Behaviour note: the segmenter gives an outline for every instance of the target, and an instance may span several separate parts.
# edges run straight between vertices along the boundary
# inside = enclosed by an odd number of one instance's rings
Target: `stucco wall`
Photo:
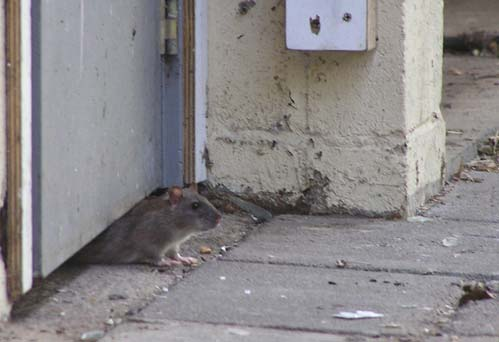
[[[404,29],[406,38],[405,43],[405,106],[408,153],[407,158],[408,167],[407,176],[408,210],[413,212],[417,206],[425,200],[425,194],[437,192],[441,185],[445,168],[445,124],[440,109],[442,80],[443,42],[443,2],[431,0],[406,0],[404,6],[404,15],[406,23]]]
[[[415,47],[412,42],[420,33],[411,26],[428,25],[439,34],[441,19],[435,4],[431,10],[423,10],[416,0],[378,0],[378,47],[373,51],[365,53],[288,51],[285,47],[285,1],[260,1],[245,15],[237,14],[238,0],[209,0],[208,140],[209,162],[209,179],[215,184],[222,183],[234,191],[256,197],[271,208],[295,208],[314,213],[345,212],[372,215],[405,215],[412,197],[425,183],[433,181],[433,170],[436,164],[440,174],[440,161],[432,151],[426,151],[425,165],[418,165],[418,172],[424,174],[415,189],[408,182],[416,159],[421,157],[422,150],[417,145],[422,131],[432,133],[439,124],[432,120],[434,111],[438,112],[440,91],[438,82],[428,89],[425,85],[428,77],[440,79],[440,56],[433,47],[434,41],[422,42],[423,37],[417,39]],[[429,63],[430,56],[435,59],[432,71],[425,72],[425,78],[418,77],[419,63]],[[431,50],[419,51],[420,44],[432,46]],[[409,63],[409,58],[419,59],[415,65]],[[430,99],[429,103],[422,105],[418,101]],[[436,17],[436,25],[431,24],[432,16]],[[419,92],[413,95],[413,88]]]
[[[0,48],[0,74],[0,208],[3,208],[6,192],[6,114],[5,91],[5,35],[4,31],[5,27],[5,20],[4,16],[5,10],[5,0],[0,0]],[[4,320],[7,319],[10,309],[10,305],[7,299],[7,291],[5,266],[0,252],[0,320]]]

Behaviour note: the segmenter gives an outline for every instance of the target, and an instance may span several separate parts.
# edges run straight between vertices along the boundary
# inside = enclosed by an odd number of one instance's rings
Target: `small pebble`
[[[207,246],[201,246],[199,252],[202,254],[211,254],[212,252],[212,248],[211,248]]]
[[[109,296],[108,294],[108,299],[111,300],[124,300],[128,299],[128,296],[121,294],[110,294]]]
[[[250,332],[249,331],[237,328],[230,328],[226,331],[229,333],[233,335],[244,336],[249,336],[250,334]]]
[[[347,262],[345,260],[339,259],[341,260],[337,260],[336,263],[337,268],[345,268],[347,266]]]

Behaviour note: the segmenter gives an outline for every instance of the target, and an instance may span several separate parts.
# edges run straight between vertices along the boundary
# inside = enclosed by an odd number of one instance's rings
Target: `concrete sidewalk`
[[[499,127],[499,116],[497,112],[499,105],[499,98],[497,94],[499,90],[499,59],[487,57],[455,56],[449,54],[444,57],[444,76],[442,109],[447,128],[446,151],[446,175],[451,178],[460,168],[463,163],[475,158],[477,149],[477,144],[489,136],[494,135]]]
[[[389,221],[351,218],[282,216],[263,226],[231,253],[202,267],[170,290],[164,298],[159,298],[106,336],[105,341],[365,341],[375,340],[412,341],[499,341],[499,304],[497,299],[473,301],[459,307],[458,302],[463,294],[462,283],[474,280],[484,281],[497,290],[499,282],[499,174],[475,173],[474,177],[483,179],[482,183],[457,183],[443,201],[425,214],[429,220],[424,222]],[[333,317],[343,311],[353,312],[358,310],[370,311],[384,315],[379,318],[349,320]]]

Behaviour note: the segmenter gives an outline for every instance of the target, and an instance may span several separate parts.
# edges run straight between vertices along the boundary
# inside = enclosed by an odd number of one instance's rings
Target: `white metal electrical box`
[[[326,50],[349,51],[365,51],[373,49],[376,45],[376,21],[377,15],[376,0],[286,0],[286,44],[288,49],[301,50]]]

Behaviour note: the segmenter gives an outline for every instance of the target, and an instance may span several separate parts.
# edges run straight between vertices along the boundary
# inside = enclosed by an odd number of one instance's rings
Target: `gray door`
[[[159,52],[159,0],[38,0],[33,2],[33,45],[34,155],[34,195],[35,205],[34,265],[38,274],[45,276],[67,259],[145,195],[162,184],[161,58]]]

